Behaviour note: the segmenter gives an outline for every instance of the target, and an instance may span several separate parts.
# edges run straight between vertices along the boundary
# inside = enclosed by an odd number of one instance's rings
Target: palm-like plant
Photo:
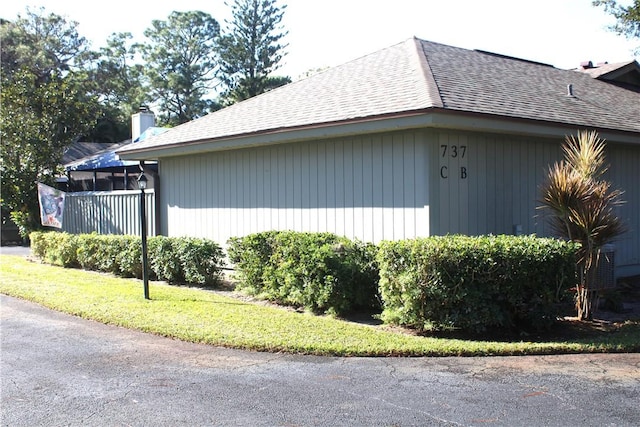
[[[563,147],[565,160],[550,167],[547,180],[542,189],[542,208],[549,208],[553,214],[550,219],[553,230],[560,236],[580,244],[578,252],[578,264],[579,284],[576,295],[576,306],[579,320],[591,319],[597,298],[596,270],[602,246],[612,241],[626,230],[624,225],[613,209],[623,203],[621,190],[611,188],[611,184],[601,178],[607,170],[604,151],[605,143],[595,131],[580,131],[577,137],[568,136]]]

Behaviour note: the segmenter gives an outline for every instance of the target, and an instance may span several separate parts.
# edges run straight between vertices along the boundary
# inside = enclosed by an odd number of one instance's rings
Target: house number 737
[[[465,158],[467,146],[465,145],[441,145],[442,158],[448,158],[446,157],[463,159]],[[467,179],[467,167],[464,165],[460,165],[458,162],[459,168],[459,173],[451,171],[453,175],[457,175],[460,179],[464,180]],[[447,165],[442,165],[440,169],[440,177],[443,179],[448,179],[450,175],[449,166]]]
[[[449,154],[451,158],[456,158],[459,156],[464,159],[466,152],[467,145],[461,145],[460,146],[454,145],[448,146],[450,145],[441,145],[442,153],[442,157],[446,157],[448,153]]]

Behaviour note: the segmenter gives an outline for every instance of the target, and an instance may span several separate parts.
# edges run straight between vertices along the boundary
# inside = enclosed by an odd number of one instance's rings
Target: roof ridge
[[[407,41],[407,46],[413,54],[413,60],[416,67],[416,71],[417,83],[419,87],[421,101],[423,101],[426,107],[432,107],[441,108],[444,106],[439,88],[433,75],[422,41],[415,36]]]

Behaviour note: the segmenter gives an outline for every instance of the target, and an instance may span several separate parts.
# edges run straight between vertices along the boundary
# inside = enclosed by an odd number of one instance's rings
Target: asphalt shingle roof
[[[538,120],[566,124],[635,132],[640,132],[640,95],[636,93],[593,78],[586,74],[570,70],[562,70],[536,63],[433,43],[423,42],[424,53],[438,85],[445,109],[496,115],[505,117]],[[568,96],[568,85],[572,86],[573,96]]]
[[[486,114],[505,117],[640,133],[640,94],[593,78],[587,74],[489,53],[465,49],[412,38],[403,42],[274,90],[173,128],[165,133],[128,147],[124,151],[156,148],[182,143],[214,140],[269,131],[293,129],[437,108],[446,110]],[[568,96],[568,85],[572,86],[573,96]]]

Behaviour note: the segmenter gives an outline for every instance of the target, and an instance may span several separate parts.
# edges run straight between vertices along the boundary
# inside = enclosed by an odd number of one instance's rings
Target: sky
[[[549,64],[562,69],[574,68],[584,61],[616,63],[634,59],[633,48],[640,45],[640,40],[631,41],[606,29],[615,22],[603,9],[594,7],[591,0],[298,0],[279,0],[279,5],[287,4],[282,24],[288,34],[285,39],[287,53],[277,74],[297,78],[309,70],[339,65],[413,37],[463,48],[483,50]],[[133,1],[118,0],[83,2],[76,0],[15,0],[2,2],[0,17],[11,20],[24,13],[27,7],[36,8],[44,6],[46,12],[52,12],[77,22],[79,34],[91,41],[94,49],[104,46],[109,35],[115,32],[131,32],[137,41],[144,41],[143,31],[156,19],[166,20],[172,11],[200,10],[208,13],[224,27],[231,14],[225,0]],[[620,0],[623,5],[631,2]]]

